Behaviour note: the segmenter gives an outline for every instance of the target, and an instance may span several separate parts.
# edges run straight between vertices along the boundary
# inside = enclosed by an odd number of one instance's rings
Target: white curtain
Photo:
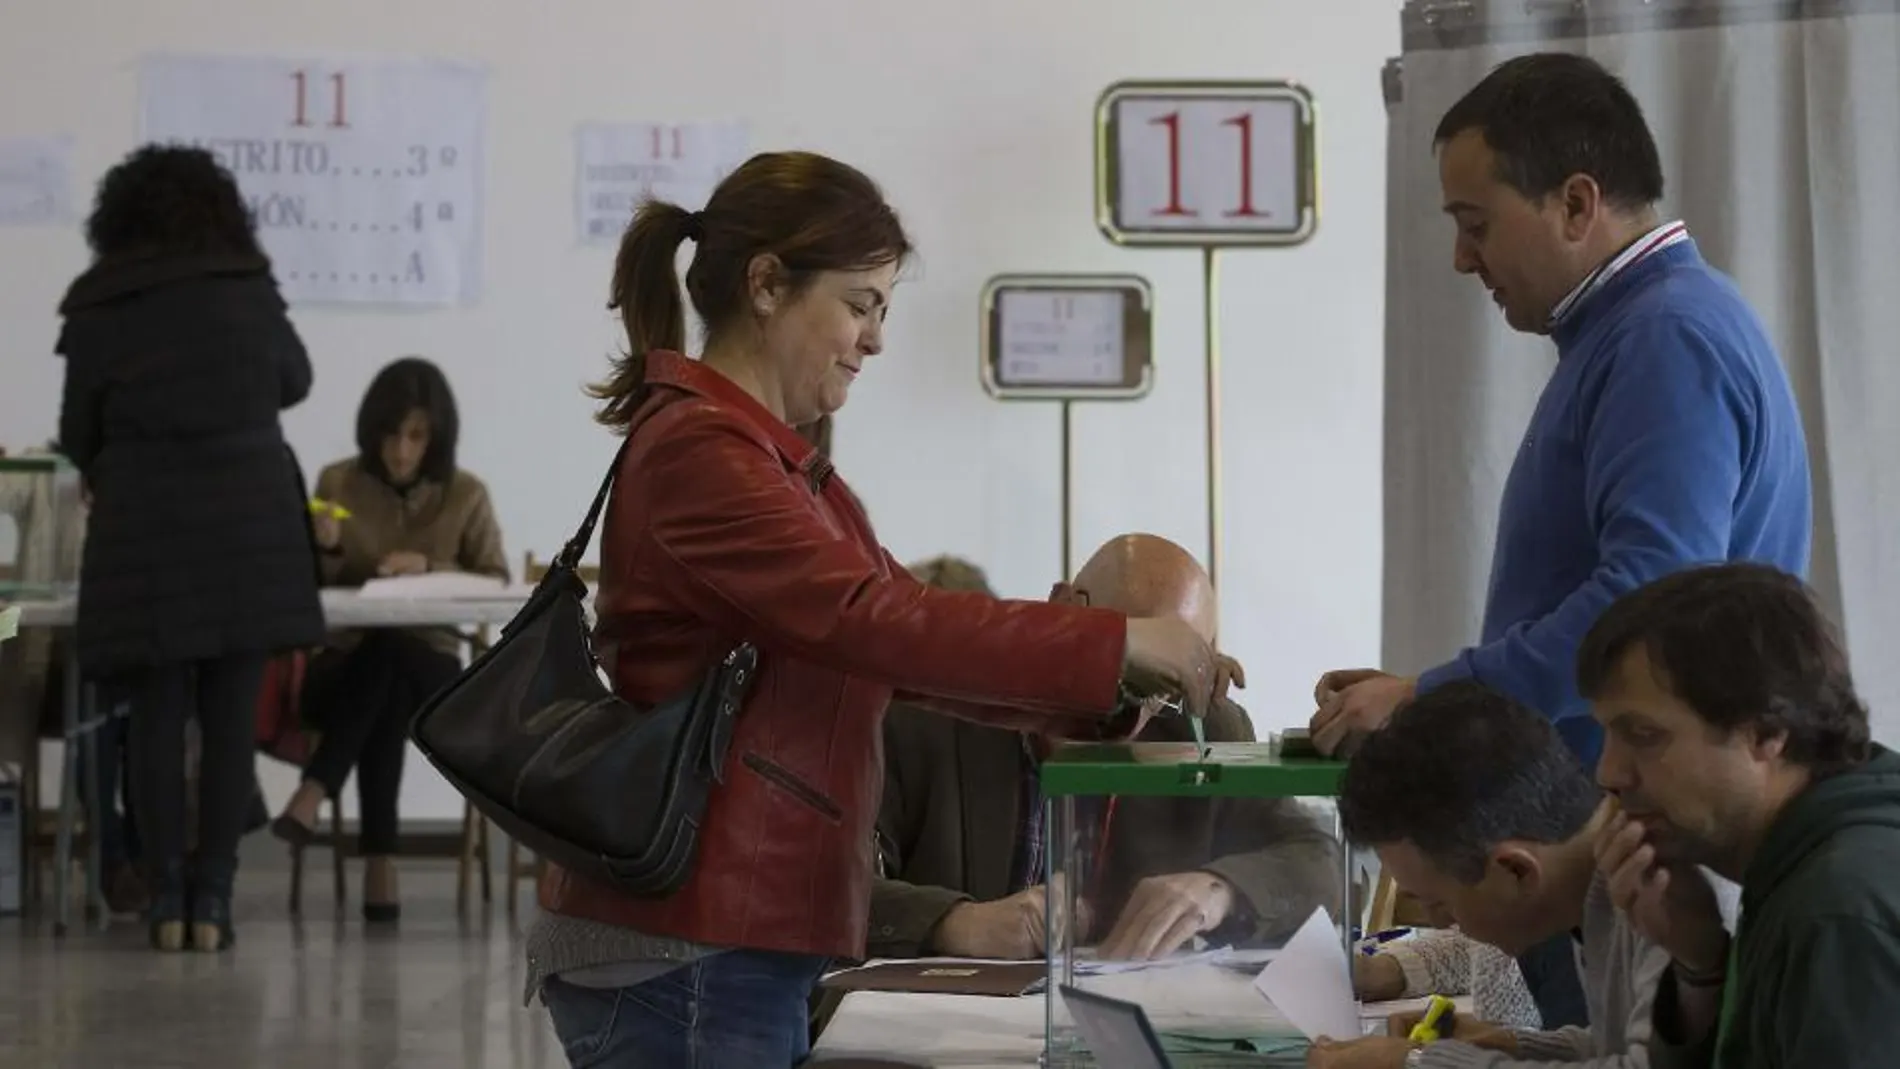
[[[1768,325],[1801,400],[1814,472],[1816,523],[1811,580],[1845,627],[1859,687],[1873,709],[1876,737],[1900,740],[1900,267],[1900,0],[1413,0],[1404,7],[1404,52],[1384,72],[1389,115],[1385,487],[1384,653],[1387,667],[1408,672],[1440,662],[1478,634],[1499,493],[1537,395],[1555,363],[1549,340],[1510,332],[1478,284],[1451,271],[1453,228],[1441,215],[1431,134],[1444,111],[1500,61],[1527,51],[1561,50],[1588,54],[1625,79],[1642,103],[1660,145],[1667,181],[1666,214],[1684,218],[1707,260],[1733,276]]]

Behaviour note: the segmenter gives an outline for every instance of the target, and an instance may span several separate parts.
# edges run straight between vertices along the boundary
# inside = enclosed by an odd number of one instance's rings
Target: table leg
[[[80,713],[80,683],[76,644],[66,666],[62,707],[62,767],[59,810],[54,865],[55,937],[63,937],[67,931],[70,903],[67,885],[72,861],[72,840],[77,816],[79,755],[77,750]]]
[[[1342,908],[1341,933],[1343,949],[1348,963],[1349,974],[1354,952],[1353,929],[1364,921],[1364,911],[1355,911],[1353,907],[1353,868],[1351,852],[1343,821],[1335,808],[1335,828],[1342,861]]]
[[[82,753],[87,782],[94,785],[88,812],[88,846],[86,888],[87,915],[101,931],[108,926],[110,915],[103,891],[101,830],[103,817],[99,813],[90,811],[92,806],[111,804],[112,790],[107,780],[103,778],[99,731],[106,723],[100,712],[97,686],[86,682],[81,689],[81,714],[86,725],[83,732]],[[104,716],[111,716],[108,709]]]

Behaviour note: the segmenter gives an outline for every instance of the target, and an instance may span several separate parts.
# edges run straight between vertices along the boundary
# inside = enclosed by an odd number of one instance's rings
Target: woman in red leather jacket
[[[693,876],[670,897],[636,898],[551,867],[539,887],[543,916],[529,936],[530,996],[539,991],[574,1066],[766,1069],[794,1064],[807,1055],[807,996],[829,959],[862,956],[882,780],[881,719],[894,692],[957,716],[1082,738],[1110,734],[1121,688],[1181,693],[1198,715],[1214,689],[1215,655],[1182,621],[1132,619],[1105,610],[935,590],[917,581],[880,546],[850,491],[795,428],[840,409],[867,359],[879,353],[897,271],[912,248],[895,214],[866,175],[820,155],[788,153],[756,156],[721,182],[702,213],[650,202],[639,209],[618,253],[611,301],[624,318],[629,354],[594,392],[604,403],[599,419],[631,437],[604,520],[596,644],[619,694],[637,703],[659,702],[692,685],[739,640],[760,649],[759,674],[737,722],[728,770],[707,803]],[[686,318],[674,261],[683,242],[696,245],[684,287],[708,332],[701,359],[682,356]]]

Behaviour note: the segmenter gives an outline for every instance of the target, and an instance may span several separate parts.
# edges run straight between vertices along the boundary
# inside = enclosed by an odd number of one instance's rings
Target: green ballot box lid
[[[1112,744],[1073,744],[1056,747],[1041,766],[1041,789],[1046,796],[1299,797],[1336,797],[1345,763],[1320,758],[1283,756],[1277,743],[1212,743],[1203,751],[1193,743],[1137,742]]]

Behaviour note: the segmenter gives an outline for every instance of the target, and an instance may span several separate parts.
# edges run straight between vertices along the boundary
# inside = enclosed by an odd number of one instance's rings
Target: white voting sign
[[[485,74],[477,67],[435,62],[333,60],[254,57],[161,56],[146,59],[142,71],[142,137],[147,141],[187,143],[207,149],[232,171],[257,220],[259,235],[288,301],[411,304],[472,303],[479,295]]]
[[[1300,243],[1310,236],[1317,222],[1313,103],[1304,89],[1284,83],[1222,84],[1121,83],[1102,95],[1097,114],[1098,159],[1097,220],[1110,239],[1127,244],[1213,245],[1242,244],[1283,245]]]
[[[983,302],[985,326],[982,369],[984,385],[992,394],[1003,397],[1076,398],[1138,396],[1148,390],[1150,375],[1151,297],[1145,281],[1127,276],[998,276],[985,287]]]
[[[1113,386],[1122,382],[1124,357],[1123,296],[1119,291],[1012,291],[1002,293],[999,306],[1001,375],[1007,382],[1023,385],[1048,385]]]
[[[746,160],[749,132],[742,122],[668,124],[664,123],[590,124],[577,129],[577,221],[582,244],[617,244],[640,203],[649,197],[693,210],[702,210],[719,182]]]

